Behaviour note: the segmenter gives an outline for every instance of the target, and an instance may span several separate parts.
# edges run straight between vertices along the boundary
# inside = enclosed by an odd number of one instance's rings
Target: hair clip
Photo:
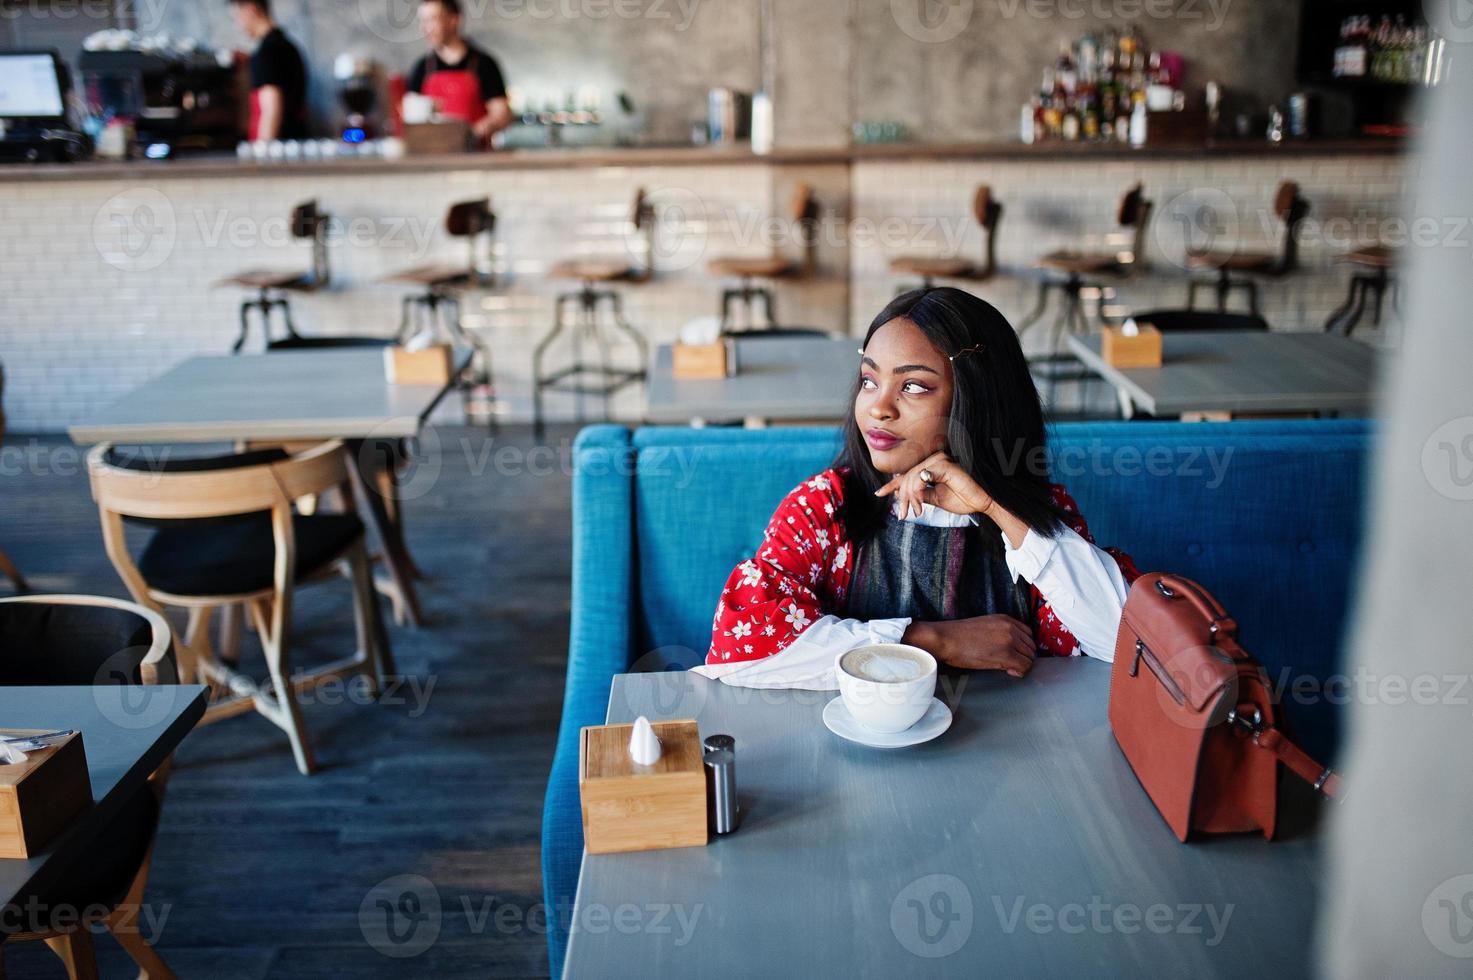
[[[862,356],[864,355],[864,347],[860,347],[856,349],[857,353]]]
[[[958,358],[972,352],[982,352],[986,346],[982,344],[978,344],[961,350],[950,356],[948,359],[953,362]]]

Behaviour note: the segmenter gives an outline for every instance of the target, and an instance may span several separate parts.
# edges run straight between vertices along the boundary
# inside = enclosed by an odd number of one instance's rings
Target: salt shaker
[[[706,771],[708,795],[708,808],[712,829],[719,835],[729,834],[736,829],[739,815],[735,777],[735,740],[731,735],[717,734],[706,737],[703,742],[703,759]]]

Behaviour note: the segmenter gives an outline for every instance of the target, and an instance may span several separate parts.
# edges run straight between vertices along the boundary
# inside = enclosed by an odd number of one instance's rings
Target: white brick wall
[[[551,324],[553,295],[569,286],[543,276],[556,260],[581,255],[633,257],[627,218],[635,187],[646,187],[660,210],[658,277],[648,284],[623,286],[627,316],[654,344],[671,340],[685,320],[716,311],[721,284],[706,274],[706,259],[717,254],[768,254],[761,219],[787,209],[770,166],[743,164],[726,166],[464,171],[411,175],[383,173],[0,183],[0,358],[7,372],[6,409],[13,431],[59,431],[190,355],[227,352],[237,332],[238,289],[211,289],[213,281],[249,267],[308,268],[309,250],[286,235],[286,217],[294,203],[313,197],[339,220],[331,252],[333,289],[292,300],[303,333],[392,333],[405,289],[375,281],[394,270],[429,261],[461,261],[465,245],[442,234],[443,212],[455,201],[489,194],[497,214],[498,287],[466,298],[466,323],[493,347],[497,380],[510,418],[530,416],[531,349]],[[997,251],[1004,266],[1023,267],[1051,248],[1104,245],[1120,192],[1139,178],[1157,209],[1147,248],[1153,272],[1121,287],[1121,299],[1131,306],[1180,305],[1185,294],[1176,203],[1213,203],[1232,214],[1226,239],[1262,242],[1269,199],[1279,179],[1297,179],[1313,207],[1302,237],[1302,273],[1263,289],[1264,313],[1277,330],[1316,330],[1345,294],[1348,273],[1332,259],[1350,243],[1323,233],[1325,219],[1355,219],[1351,232],[1376,231],[1397,214],[1411,165],[1390,156],[1323,159],[1301,157],[1147,161],[857,162],[850,169],[849,201],[823,200],[824,209],[848,217],[848,268],[821,269],[839,288],[828,323],[813,315],[812,296],[829,294],[824,283],[779,291],[779,311],[798,309],[809,324],[860,332],[896,289],[887,261],[902,253],[946,253],[948,235],[959,236],[960,252],[979,255],[979,232],[968,211],[974,187],[986,181],[1005,208]],[[1022,317],[1034,298],[1032,283],[1004,277],[977,290],[1013,318]],[[615,400],[616,417],[638,419],[643,392],[632,387]],[[572,396],[553,395],[547,401],[552,417],[570,417]]]

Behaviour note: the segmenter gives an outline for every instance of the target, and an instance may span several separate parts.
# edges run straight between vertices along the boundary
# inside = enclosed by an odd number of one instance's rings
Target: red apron
[[[253,142],[259,139],[259,134],[261,111],[259,97],[260,89],[252,89],[250,95],[248,133],[249,140]],[[287,119],[283,116],[280,125],[282,129],[286,129]],[[305,119],[305,108],[299,115],[299,119]],[[282,137],[278,133],[278,139]]]
[[[473,125],[488,114],[479,79],[475,71],[477,58],[473,53],[461,69],[433,69],[433,63],[423,83],[422,94],[435,99],[440,112],[445,115],[465,120],[469,124]]]

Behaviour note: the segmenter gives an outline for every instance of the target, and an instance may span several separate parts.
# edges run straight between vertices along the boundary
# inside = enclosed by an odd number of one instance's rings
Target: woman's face
[[[895,475],[906,472],[937,451],[945,450],[953,384],[950,361],[930,343],[920,329],[907,319],[897,318],[876,329],[862,353],[860,389],[854,406],[855,420],[868,445],[873,466],[882,473]]]

